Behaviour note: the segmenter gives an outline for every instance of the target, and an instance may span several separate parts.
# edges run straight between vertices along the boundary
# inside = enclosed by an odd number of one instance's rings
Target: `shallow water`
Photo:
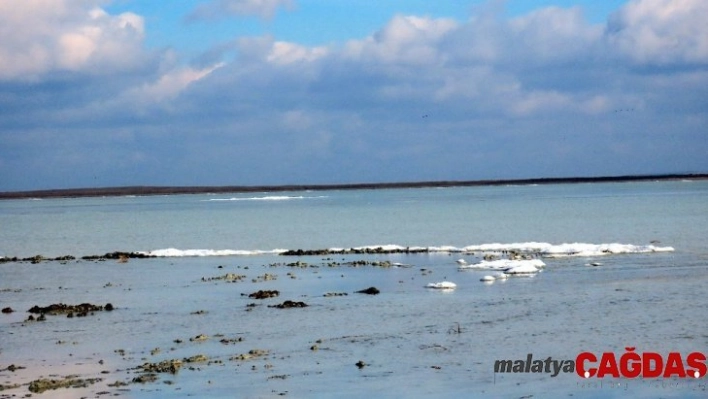
[[[363,396],[421,398],[461,395],[468,397],[706,397],[706,379],[581,379],[575,374],[494,374],[494,360],[535,358],[574,359],[582,351],[623,353],[629,345],[641,352],[708,352],[708,324],[705,315],[708,253],[705,248],[707,184],[674,183],[435,190],[393,190],[381,192],[324,193],[325,198],[280,200],[202,201],[209,196],[56,200],[0,203],[3,223],[2,236],[6,254],[86,255],[116,250],[152,250],[161,248],[266,250],[278,248],[320,248],[378,244],[459,246],[534,241],[645,244],[656,238],[675,251],[544,258],[546,269],[532,277],[514,277],[488,285],[479,281],[490,270],[458,270],[457,259],[479,262],[483,254],[449,253],[303,256],[287,257],[275,254],[137,259],[122,264],[113,260],[0,264],[0,307],[10,306],[17,312],[0,315],[0,371],[12,364],[27,368],[0,372],[0,385],[21,384],[0,394],[21,396],[28,392],[26,384],[40,376],[77,374],[104,379],[88,388],[50,390],[39,397],[101,397],[100,391],[134,398],[183,397],[323,397],[358,398]],[[48,316],[45,322],[26,322],[28,308],[58,303],[112,303],[117,310],[82,317]],[[185,363],[177,374],[161,373],[156,383],[131,383],[142,363],[185,358],[205,354],[209,362]],[[458,288],[450,293],[423,288],[428,282],[454,281]],[[259,301],[243,296],[261,289],[280,290],[278,297]],[[350,261],[390,261],[406,267],[348,266]],[[241,282],[201,281],[228,273],[246,275]],[[267,307],[287,300],[304,301],[306,308],[280,309]],[[255,348],[269,351],[267,355],[246,361],[234,358]],[[379,296],[354,293],[372,285],[381,290]],[[201,333],[210,337],[203,342],[189,341]],[[278,276],[275,280],[259,281],[267,273]],[[106,385],[116,381],[129,383],[121,388]],[[285,266],[299,260],[309,267]],[[324,297],[328,292],[347,293],[343,296]],[[220,339],[238,339],[243,341],[223,344]]]
[[[413,266],[405,268],[325,266],[331,261],[309,256],[299,259],[317,267],[297,268],[270,264],[295,260],[283,257],[145,259],[119,264],[114,261],[4,266],[3,287],[14,287],[0,293],[1,302],[21,311],[1,318],[3,364],[28,365],[28,376],[36,365],[56,365],[58,370],[91,363],[97,372],[107,370],[104,383],[130,380],[138,374],[132,369],[144,363],[204,354],[217,364],[200,363],[160,377],[165,383],[132,384],[119,393],[131,397],[160,397],[166,395],[210,397],[271,397],[285,392],[287,397],[359,397],[385,391],[385,397],[448,397],[457,393],[469,396],[511,395],[605,397],[617,388],[595,388],[577,385],[584,382],[574,374],[558,377],[493,373],[494,360],[525,358],[528,352],[540,358],[573,359],[581,351],[622,351],[629,345],[648,351],[687,353],[706,349],[708,324],[701,316],[708,303],[703,292],[707,279],[704,264],[674,265],[676,254],[604,256],[602,267],[584,266],[588,259],[547,260],[547,268],[535,277],[516,277],[489,285],[478,280],[486,271],[458,271],[452,255],[396,255],[393,260]],[[112,304],[118,309],[82,318],[48,316],[45,322],[25,322],[25,310],[36,304],[44,306],[54,302]],[[697,381],[681,381],[682,388],[661,388],[660,396],[704,397],[705,393]],[[632,395],[653,396],[658,389],[636,380],[621,380]],[[444,292],[423,288],[427,283],[445,278],[458,284],[456,291]],[[243,362],[229,359],[255,348],[270,351],[266,357]],[[257,301],[242,295],[261,289],[277,289],[280,297]],[[243,282],[201,281],[229,272],[248,276]],[[299,309],[267,308],[286,299],[306,302],[310,306]],[[0,373],[0,379],[24,383],[23,371]],[[382,291],[374,296],[353,292],[374,285]],[[278,275],[275,281],[251,282],[266,273]],[[211,337],[202,343],[188,341],[201,333]],[[225,345],[218,340],[240,337],[244,341]],[[348,293],[338,297],[323,297],[326,292]],[[667,266],[646,267],[648,259]],[[343,261],[367,259],[360,256],[346,256]],[[368,365],[360,370],[355,365],[360,359]],[[249,303],[260,304],[247,311]]]
[[[258,250],[340,248],[394,244],[404,246],[464,246],[491,243],[537,242],[564,243],[568,242],[646,244],[652,241],[690,251],[706,251],[702,237],[708,237],[708,181],[553,185],[384,190],[298,192],[277,196],[280,200],[266,200],[275,196],[268,193],[91,198],[0,201],[0,256],[30,257],[39,254],[52,257],[70,254],[78,256],[118,251],[149,251],[168,248],[254,251]]]

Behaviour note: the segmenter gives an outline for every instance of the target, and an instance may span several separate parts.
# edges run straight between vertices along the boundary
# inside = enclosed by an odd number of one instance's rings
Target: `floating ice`
[[[459,270],[471,269],[494,270],[501,270],[503,271],[508,269],[526,265],[539,269],[545,267],[545,263],[539,259],[519,260],[501,259],[490,261],[483,261],[477,264],[463,265],[458,266]]]
[[[458,286],[455,283],[447,281],[442,281],[440,282],[428,283],[425,288],[440,289],[444,289],[449,290],[454,289]]]
[[[504,271],[505,274],[512,275],[529,275],[538,273],[541,270],[532,264],[528,263],[524,263],[517,266],[512,267]]]
[[[490,275],[486,275],[480,279],[480,281],[485,282],[494,282],[496,279],[496,277]]]

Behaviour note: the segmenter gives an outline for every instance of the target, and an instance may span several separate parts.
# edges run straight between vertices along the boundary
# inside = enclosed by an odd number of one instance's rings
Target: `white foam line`
[[[264,196],[262,197],[242,197],[220,198],[214,198],[202,200],[208,202],[231,201],[285,201],[289,200],[312,199],[316,199],[327,198],[327,196]]]
[[[249,256],[267,254],[278,254],[286,251],[282,249],[276,249],[268,251],[260,250],[234,250],[224,249],[220,250],[208,249],[192,249],[182,250],[174,248],[168,248],[164,249],[160,249],[149,251],[138,252],[149,256],[164,257],[198,257],[221,256]]]
[[[618,254],[640,253],[663,252],[670,252],[674,251],[674,247],[659,247],[652,245],[640,245],[613,243],[602,244],[572,243],[555,244],[534,242],[528,242],[526,243],[517,243],[505,244],[497,243],[466,246],[464,250],[470,252],[508,252],[515,251],[525,253],[532,253],[539,254],[545,257],[588,256],[596,256]]]
[[[453,246],[404,246],[392,244],[363,246],[350,248],[333,247],[328,250],[332,252],[362,251],[379,249],[383,252],[408,252],[451,253],[496,253],[515,252],[538,255],[546,258],[567,257],[590,257],[621,254],[667,252],[675,251],[673,247],[659,247],[652,245],[640,245],[613,243],[605,244],[570,243],[558,244],[529,242],[505,244],[497,243],[477,245],[472,245],[461,248]],[[187,249],[166,248],[147,251],[138,251],[142,254],[160,257],[193,257],[216,256],[243,256],[269,254],[279,254],[289,250],[284,249],[262,250],[208,249]],[[508,259],[490,262],[481,262],[487,267],[491,267],[496,262],[510,262]],[[472,268],[478,265],[463,265],[463,268]],[[531,261],[539,261],[535,259]]]

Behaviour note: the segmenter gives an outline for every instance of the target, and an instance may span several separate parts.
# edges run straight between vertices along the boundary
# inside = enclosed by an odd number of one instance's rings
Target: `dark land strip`
[[[7,263],[22,263],[29,262],[33,264],[38,264],[44,262],[55,262],[67,263],[71,261],[99,261],[116,260],[120,263],[124,263],[131,259],[161,258],[165,257],[142,252],[136,252],[117,251],[99,255],[86,255],[79,258],[73,255],[67,255],[56,257],[46,257],[40,254],[30,257],[0,256],[0,264]],[[429,253],[433,251],[428,248],[409,248],[411,247],[389,249],[381,247],[366,247],[364,248],[332,249],[295,249],[287,250],[278,254],[281,256],[313,256],[344,255],[399,254],[412,254]]]
[[[180,194],[279,192],[302,191],[386,189],[465,187],[482,186],[524,185],[541,184],[566,184],[589,183],[647,181],[684,180],[708,180],[708,174],[659,174],[657,175],[634,175],[590,177],[573,177],[518,179],[460,181],[435,181],[376,183],[329,184],[254,186],[138,186],[56,189],[0,192],[0,199],[55,198],[90,197],[167,195]]]

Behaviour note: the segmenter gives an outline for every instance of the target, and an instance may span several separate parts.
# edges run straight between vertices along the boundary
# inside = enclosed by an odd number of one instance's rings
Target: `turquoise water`
[[[494,374],[494,360],[525,358],[528,352],[539,358],[573,359],[582,351],[623,353],[628,345],[640,352],[708,352],[705,287],[708,282],[708,182],[650,182],[636,183],[363,191],[344,191],[0,201],[0,253],[9,256],[102,254],[111,251],[154,251],[172,256],[118,263],[114,260],[0,264],[0,307],[12,306],[14,313],[0,315],[0,371],[12,363],[28,369],[0,372],[0,384],[19,383],[6,394],[25,395],[28,382],[40,376],[77,374],[105,379],[91,388],[50,391],[39,397],[96,397],[100,391],[136,398],[181,397],[307,398],[314,397],[358,398],[363,396],[414,398],[463,396],[470,397],[706,397],[705,376],[697,380],[583,379],[574,374]],[[491,252],[470,249],[496,243],[500,249],[526,247],[596,249],[610,243],[624,253],[591,252],[558,257],[547,251],[541,258],[546,265],[541,273],[484,284],[479,278],[497,272],[483,269],[459,270],[458,258],[474,264]],[[25,323],[30,306],[57,303],[112,303],[117,310],[82,318],[48,316],[45,322]],[[341,248],[391,245],[430,248],[430,252],[419,254],[340,255],[287,257],[276,254],[281,249]],[[212,361],[184,366],[176,375],[161,374],[157,383],[130,384],[142,363],[184,358],[203,353]],[[280,297],[257,301],[244,295],[261,289],[280,290]],[[425,289],[427,283],[445,280],[458,284],[452,292]],[[300,309],[268,308],[285,300],[304,301],[310,306]],[[234,358],[255,348],[269,351],[267,356],[245,361]],[[247,276],[240,282],[201,281],[228,273]],[[388,261],[400,267],[353,266],[346,263]],[[372,285],[382,291],[374,296],[354,293]],[[201,343],[188,340],[201,333],[210,337]],[[240,338],[241,342],[222,344],[219,339]],[[126,387],[107,386],[116,381],[128,382]],[[298,260],[308,267],[285,266]],[[362,370],[354,365],[361,360],[367,364]],[[328,297],[330,291],[348,295]],[[263,282],[266,273],[277,277]]]
[[[703,237],[708,237],[708,181],[487,187],[358,191],[332,191],[220,195],[191,195],[0,201],[0,255],[25,257],[40,254],[47,256],[103,254],[112,251],[149,251],[166,248],[253,251],[269,251],[277,249],[310,249],[389,245],[412,246],[463,246],[493,243],[546,242],[559,244],[576,242],[649,244],[653,241],[686,251],[701,252],[705,247]]]

